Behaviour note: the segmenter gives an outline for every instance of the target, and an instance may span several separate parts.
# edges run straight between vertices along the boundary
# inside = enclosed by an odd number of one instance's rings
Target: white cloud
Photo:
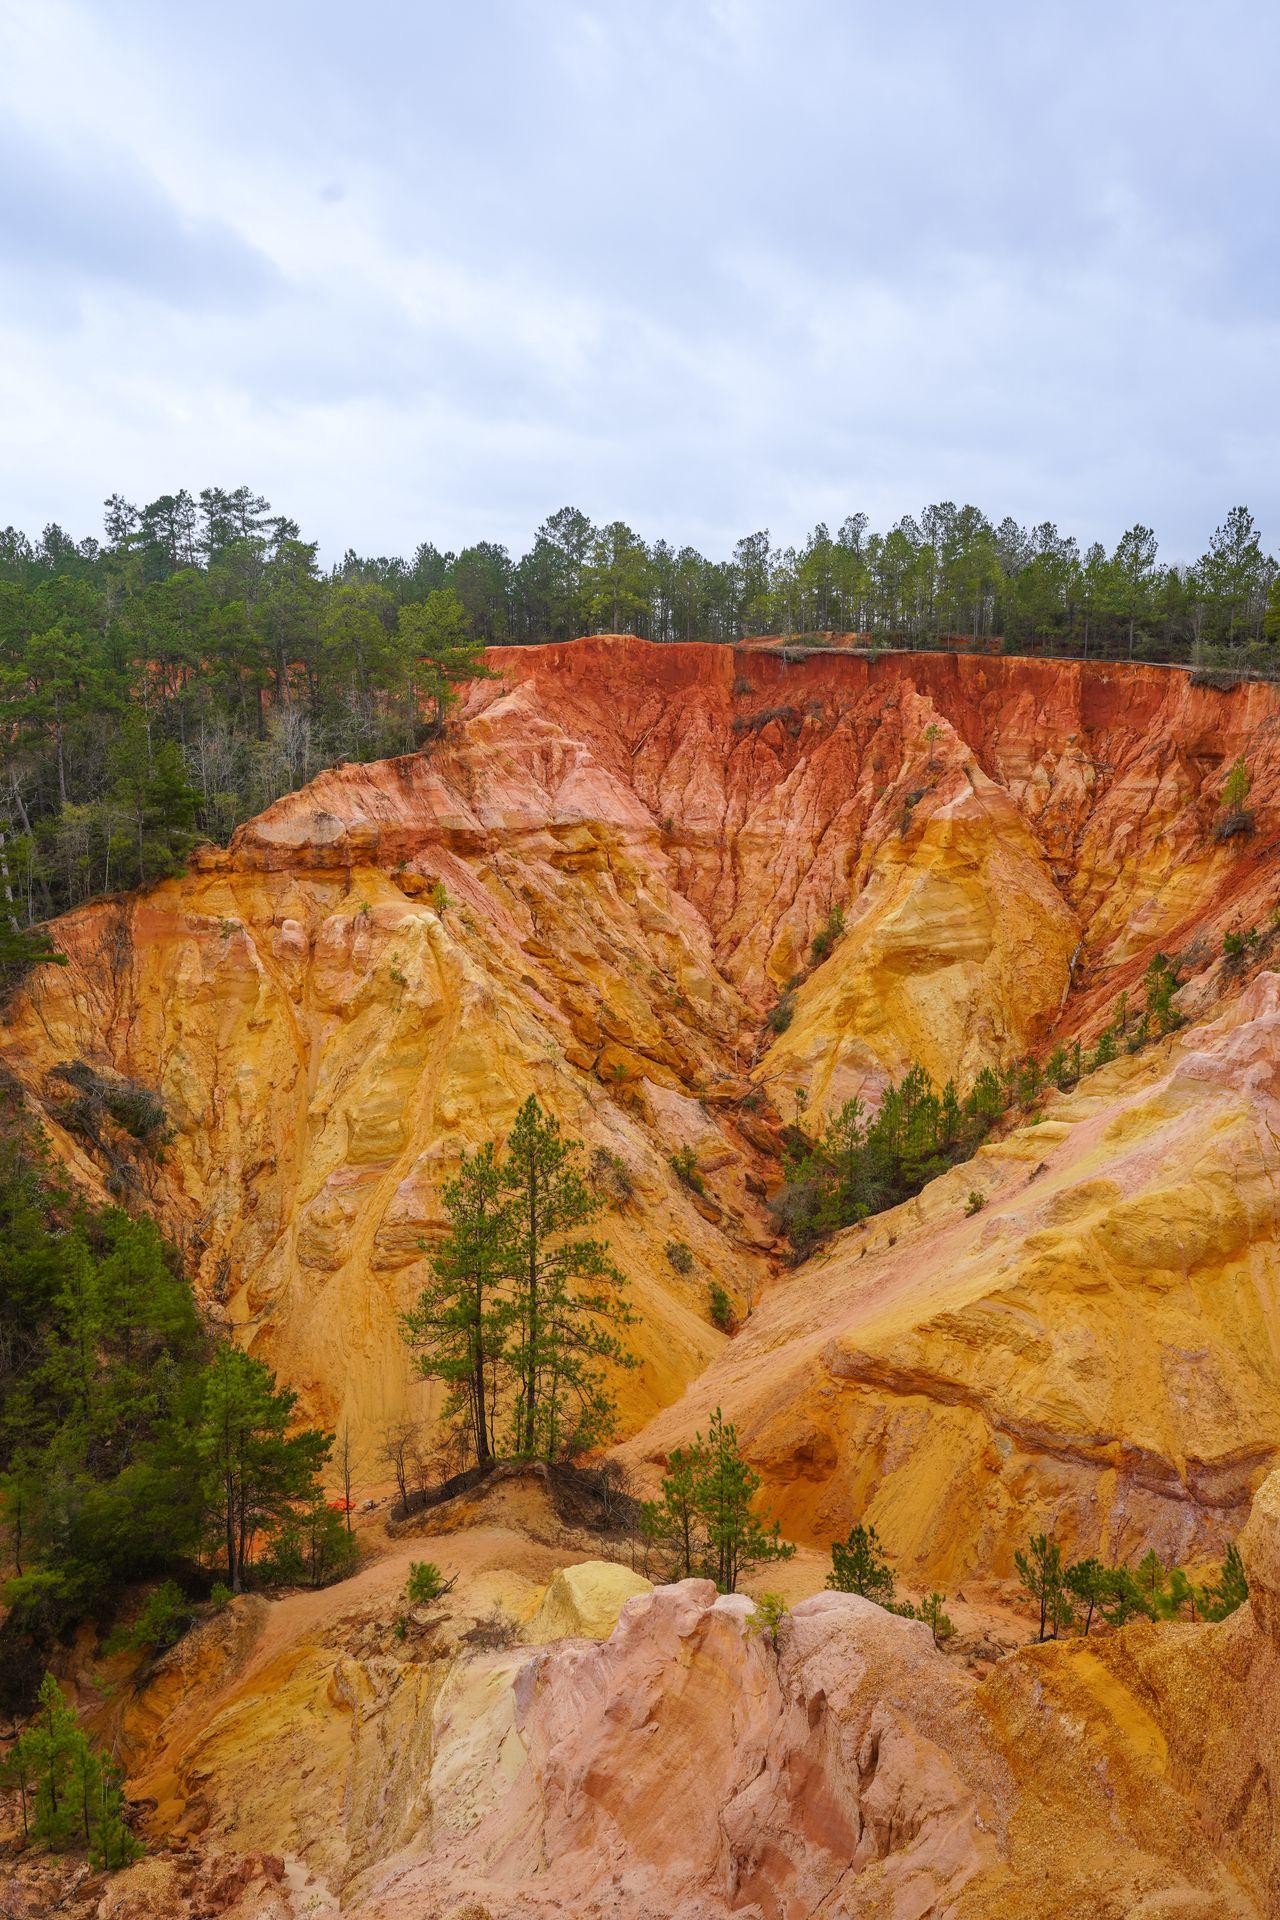
[[[785,541],[862,506],[882,522],[946,496],[1110,539],[1139,516],[1156,526],[1168,552],[1193,552],[1228,505],[1245,498],[1280,542],[1279,296],[1271,187],[1277,146],[1265,83],[1280,32],[1255,10],[1224,6],[1210,35],[1196,9],[949,7],[657,0],[624,8],[503,0],[473,9],[293,0],[177,10],[158,0],[16,0],[0,19],[0,104],[10,164],[0,251],[0,522],[97,527],[102,497],[248,480],[336,555],[347,543],[382,551],[495,536],[521,546],[545,513],[564,503],[718,549],[761,524]]]

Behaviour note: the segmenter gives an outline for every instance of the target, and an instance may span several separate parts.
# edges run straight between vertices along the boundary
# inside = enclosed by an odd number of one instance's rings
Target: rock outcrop
[[[187,1670],[206,1662],[204,1723],[158,1714],[137,1748],[137,1789],[158,1800],[150,1828],[259,1877],[270,1830],[277,1856],[264,1913],[345,1912],[364,1920],[453,1920],[465,1912],[499,1920],[565,1911],[615,1920],[796,1920],[811,1914],[884,1920],[1133,1920],[1133,1915],[1265,1920],[1280,1897],[1280,1644],[1276,1637],[1280,1473],[1265,1485],[1246,1534],[1252,1601],[1220,1625],[1150,1625],[1023,1649],[981,1679],[935,1649],[928,1629],[853,1595],[823,1593],[797,1603],[773,1634],[755,1631],[752,1601],[692,1580],[627,1599],[610,1637],[478,1650],[460,1631],[485,1606],[502,1555],[530,1556],[514,1538],[457,1536],[439,1543],[450,1565],[463,1567],[462,1619],[396,1642],[387,1610],[392,1568],[373,1567],[346,1588],[277,1603],[248,1639],[186,1654]],[[144,1896],[161,1867],[151,1862],[117,1882],[112,1915],[150,1914],[124,1897],[135,1878]]]

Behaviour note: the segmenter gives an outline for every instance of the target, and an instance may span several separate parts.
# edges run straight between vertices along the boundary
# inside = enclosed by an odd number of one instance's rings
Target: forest
[[[76,540],[54,524],[34,540],[10,527],[0,533],[0,784],[0,985],[30,958],[25,929],[80,901],[174,873],[198,838],[224,842],[237,824],[332,763],[419,749],[440,728],[460,681],[480,670],[480,646],[562,640],[590,631],[628,631],[658,641],[734,642],[747,635],[856,636],[871,646],[989,646],[1006,651],[1190,661],[1267,672],[1280,629],[1278,572],[1246,507],[1232,508],[1194,564],[1163,564],[1154,532],[1137,524],[1109,551],[1042,524],[1031,529],[944,501],[879,533],[857,512],[832,533],[820,524],[800,548],[774,546],[767,531],[745,536],[722,561],[565,508],[547,518],[522,557],[486,540],[453,554],[423,542],[409,558],[363,556],[351,550],[327,570],[297,524],[245,486],[165,495],[140,508],[114,494],[106,503],[102,536]]]

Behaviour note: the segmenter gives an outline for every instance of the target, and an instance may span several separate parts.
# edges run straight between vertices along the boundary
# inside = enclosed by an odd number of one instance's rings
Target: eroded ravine
[[[162,1162],[124,1170],[190,1254],[200,1294],[329,1421],[350,1420],[364,1452],[405,1404],[428,1405],[396,1330],[441,1219],[438,1195],[462,1148],[504,1133],[521,1098],[534,1091],[578,1136],[622,1159],[634,1188],[606,1225],[633,1288],[640,1369],[620,1381],[622,1419],[643,1462],[723,1395],[800,1536],[820,1538],[874,1496],[922,1573],[1004,1561],[1028,1514],[1059,1513],[1080,1542],[1151,1535],[1178,1551],[1215,1548],[1241,1514],[1280,1433],[1272,1325],[1275,1144],[1267,1068],[1272,1017],[1262,989],[1202,1043],[1194,1026],[1240,1000],[1217,960],[1225,927],[1270,923],[1280,774],[1276,693],[1254,684],[1223,693],[1180,672],[950,656],[809,656],[607,639],[495,652],[447,740],[429,756],[331,769],[148,894],[80,910],[56,928],[71,965],[44,971],[12,1008],[3,1051],[80,1178],[123,1177],[59,1122],[58,1065],[79,1058],[159,1088],[175,1134]],[[1178,1039],[1095,1077],[1066,1105],[851,1241],[848,1236],[770,1289],[776,1130],[752,1083],[788,1118],[799,1087],[817,1112],[920,1060],[939,1082],[1098,1024],[1159,945],[1192,950]],[[1251,836],[1215,837],[1224,767],[1241,753],[1253,778]],[[728,1348],[706,1318],[709,1281],[763,1307]],[[1192,1176],[1184,1248],[1156,1261],[1142,1242]],[[1020,1198],[965,1224],[963,1194],[987,1175]],[[811,936],[838,904],[848,928],[822,966],[806,968]],[[775,1038],[763,1026],[780,985],[801,973],[792,1022]],[[668,1164],[678,1146],[695,1151],[708,1193],[691,1194]],[[1127,1389],[1110,1341],[1150,1357]],[[1241,1232],[1217,1238],[1200,1219],[1234,1205]],[[693,1250],[691,1277],[665,1258],[675,1239]]]

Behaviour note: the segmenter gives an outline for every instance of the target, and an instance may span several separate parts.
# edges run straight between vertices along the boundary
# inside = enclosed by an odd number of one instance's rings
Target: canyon
[[[618,1374],[617,1460],[637,1493],[652,1490],[670,1454],[723,1407],[801,1559],[777,1644],[751,1630],[750,1603],[694,1582],[624,1594],[600,1571],[574,1577],[607,1593],[581,1616],[562,1588],[591,1545],[515,1486],[441,1522],[430,1551],[461,1573],[457,1597],[397,1645],[387,1639],[415,1535],[380,1538],[357,1577],[321,1594],[239,1599],[101,1713],[155,1834],[173,1843],[101,1894],[103,1914],[198,1911],[218,1848],[235,1860],[222,1911],[483,1914],[722,1915],[1263,1916],[1280,1896],[1275,1714],[1280,1596],[1280,975],[1268,965],[1280,915],[1280,695],[1265,683],[1212,684],[1181,670],[963,655],[655,644],[609,636],[491,652],[441,741],[423,755],[332,768],[148,891],[83,907],[53,927],[68,965],[39,969],[6,1010],[0,1060],[75,1182],[154,1213],[184,1253],[203,1309],[300,1392],[304,1411],[353,1436],[363,1491],[385,1491],[380,1434],[406,1412],[431,1430],[441,1407],[398,1332],[444,1223],[439,1191],[464,1150],[503,1135],[529,1092],[585,1144],[608,1204],[600,1227],[631,1286],[633,1370]],[[786,1125],[878,1097],[913,1062],[965,1092],[983,1069],[1096,1038],[1159,952],[1178,959],[1177,1025],[1002,1122],[973,1158],[795,1262],[770,1212]],[[970,1663],[856,1596],[821,1594],[817,1557],[857,1519],[873,1521],[908,1586],[1000,1595],[1030,1531],[1049,1530],[1071,1554],[1208,1566],[1243,1539],[1251,1602],[1221,1624],[1150,1625]],[[164,1105],[164,1150],[78,1123],[67,1070],[150,1089]],[[499,1603],[516,1623],[513,1643],[487,1651],[465,1637]],[[1243,758],[1252,783],[1245,821],[1223,815],[1223,778]],[[733,1302],[737,1332],[711,1324],[710,1284]],[[811,942],[838,908],[845,927],[815,964]],[[1226,933],[1257,937],[1224,959]]]

